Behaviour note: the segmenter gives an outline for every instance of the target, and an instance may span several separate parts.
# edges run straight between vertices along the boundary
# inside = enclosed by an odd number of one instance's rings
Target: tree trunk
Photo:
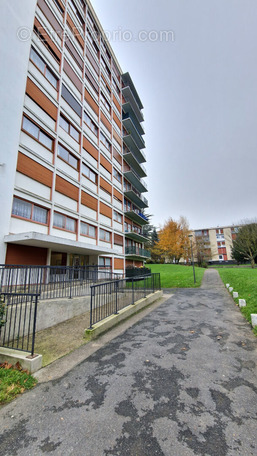
[[[251,267],[254,268],[255,268],[255,263],[254,258],[251,258]]]

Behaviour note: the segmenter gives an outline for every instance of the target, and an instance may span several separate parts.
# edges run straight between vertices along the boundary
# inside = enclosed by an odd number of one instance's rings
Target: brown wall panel
[[[71,18],[69,14],[67,12],[67,23],[69,26],[69,27],[73,33],[78,42],[84,51],[84,41],[77,28]]]
[[[121,123],[121,122],[115,113],[114,111],[113,113],[113,119],[121,131],[122,124]]]
[[[65,45],[67,49],[68,49],[72,56],[74,58],[81,70],[82,72],[83,66],[83,61],[80,56],[79,54],[69,39],[67,38],[65,42]]]
[[[121,106],[114,94],[113,95],[113,101],[116,107],[121,114]]]
[[[92,196],[87,193],[83,191],[81,193],[81,203],[86,206],[95,211],[97,211],[98,207],[98,200]]]
[[[112,166],[110,162],[106,159],[105,158],[101,153],[100,156],[100,163],[108,172],[112,173]]]
[[[5,263],[11,265],[35,265],[42,266],[46,265],[47,259],[47,249],[43,248],[22,245],[16,244],[8,244],[7,247],[6,259]]]
[[[123,270],[124,268],[124,259],[114,258],[114,269],[117,270]]]
[[[112,194],[112,186],[101,177],[100,178],[100,187],[107,191],[108,193]]]
[[[52,171],[51,171],[35,161],[23,154],[23,153],[19,152],[18,155],[17,167],[17,171],[51,188],[52,186],[52,178],[53,174]]]
[[[92,144],[84,135],[83,138],[83,148],[94,158],[98,161],[98,151]]]
[[[119,191],[114,188],[113,191],[114,196],[120,201],[122,202],[123,200],[123,196]]]
[[[108,206],[102,202],[100,202],[100,213],[105,216],[111,218],[112,218],[112,208]]]
[[[46,3],[45,0],[38,0],[38,5],[41,10],[44,14],[55,30],[57,32],[62,32],[63,30],[63,29]]]
[[[48,98],[36,85],[34,82],[33,82],[28,78],[27,77],[27,82],[26,91],[27,95],[31,97],[46,113],[56,121],[57,119],[57,108]]]
[[[38,20],[36,17],[34,23],[36,27],[43,36],[49,46],[53,51],[55,53],[59,60],[60,62],[61,57],[61,53],[59,49],[56,45],[52,40],[49,35],[41,24]]]
[[[101,112],[100,116],[101,120],[105,126],[109,131],[111,134],[112,128],[111,124],[108,120],[102,112]]]
[[[122,141],[118,134],[114,131],[116,130],[113,130],[113,136],[120,145],[121,147],[122,145]]]
[[[114,244],[122,246],[124,245],[124,240],[123,236],[116,234],[114,234]]]
[[[79,199],[79,189],[75,186],[69,182],[57,175],[56,174],[56,178],[55,189],[56,191],[69,197],[74,200],[78,201]]]
[[[86,88],[85,90],[85,99],[87,102],[97,115],[99,115],[99,107],[95,101],[92,97],[87,90]]]
[[[122,157],[114,147],[113,148],[113,156],[118,162],[118,164],[119,162],[121,166],[122,164]]]
[[[65,72],[74,84],[78,90],[82,93],[82,83],[81,81],[68,63],[64,58],[64,63],[63,68]]]

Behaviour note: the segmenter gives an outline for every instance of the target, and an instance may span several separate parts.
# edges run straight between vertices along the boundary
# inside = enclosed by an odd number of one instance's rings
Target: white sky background
[[[178,219],[181,214],[187,217],[191,228],[197,228],[235,224],[246,218],[256,218],[257,211],[257,0],[91,0],[104,29],[109,32],[120,31],[120,35],[124,34],[125,40],[116,38],[110,41],[124,72],[129,71],[144,105],[146,152],[147,157],[148,187],[149,213],[153,214],[152,223],[159,227],[170,217]],[[141,30],[153,31],[170,30],[174,32],[175,42],[141,42],[136,39]],[[133,39],[129,42],[124,41],[130,36],[125,31],[133,32]]]

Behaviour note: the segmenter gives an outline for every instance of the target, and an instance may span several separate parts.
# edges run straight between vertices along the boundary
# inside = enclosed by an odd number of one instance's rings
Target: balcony
[[[126,210],[125,208],[125,215],[131,220],[141,226],[146,225],[150,222],[149,221],[147,217],[142,213],[138,210]]]
[[[123,91],[125,88],[129,88],[135,102],[139,110],[141,110],[143,109],[143,105],[141,100],[136,89],[129,73],[127,72],[122,75],[122,81],[124,85]],[[123,94],[124,96],[124,93]]]
[[[124,170],[123,173],[125,178],[137,189],[139,193],[142,193],[147,192],[147,186],[144,180],[139,177],[132,169],[128,170]]]
[[[140,177],[145,177],[147,176],[146,169],[138,160],[135,153],[132,151],[124,147],[123,154],[123,156],[125,160],[136,172]]]
[[[126,145],[130,150],[138,161],[140,163],[146,162],[146,156],[144,152],[138,148],[131,134],[125,134],[123,137],[123,139]]]
[[[145,144],[144,140],[133,122],[132,118],[128,115],[126,114],[123,119],[123,124],[129,135],[131,135],[136,145],[139,149],[141,149],[145,148]]]
[[[151,253],[148,251],[144,249],[133,246],[129,247],[126,247],[125,249],[125,253],[126,257],[133,259],[137,259],[142,258],[142,259],[149,258],[151,257]]]
[[[138,192],[135,188],[132,187],[132,188],[128,190],[124,190],[124,196],[125,196],[137,206],[142,209],[148,207],[148,200],[139,193]]]
[[[136,230],[130,229],[132,230],[125,230],[125,234],[126,238],[133,240],[137,242],[143,243],[147,242],[148,239],[142,234],[135,231]]]
[[[122,119],[122,120],[126,120],[126,119],[130,118],[134,125],[137,131],[140,135],[144,135],[145,133],[144,129],[138,119],[135,115],[134,112],[128,113],[123,112]]]

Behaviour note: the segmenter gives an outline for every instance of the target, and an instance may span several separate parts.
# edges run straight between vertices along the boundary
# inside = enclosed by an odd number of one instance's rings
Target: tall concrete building
[[[1,83],[0,164],[1,187],[0,264],[58,265],[86,265],[97,264],[110,267],[116,272],[123,272],[126,265],[141,266],[149,254],[144,248],[144,239],[141,227],[149,221],[142,211],[149,206],[143,194],[148,190],[143,179],[147,174],[143,164],[146,160],[144,151],[143,106],[129,73],[123,73],[110,45],[105,39],[102,27],[89,0],[3,0],[1,5],[0,32]]]

